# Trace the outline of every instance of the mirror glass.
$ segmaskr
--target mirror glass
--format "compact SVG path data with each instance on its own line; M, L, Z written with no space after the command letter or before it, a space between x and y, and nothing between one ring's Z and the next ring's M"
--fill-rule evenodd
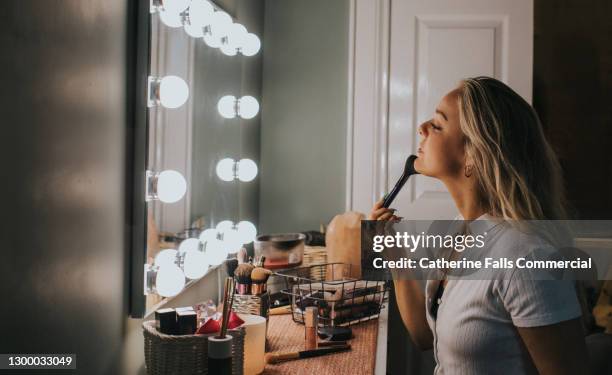
M244 247L252 257L254 235L317 231L345 206L347 97L347 44L348 1L300 1L231 0L212 2L205 0L153 2L151 17L150 102L148 129L148 241L145 273L148 313L198 279Z

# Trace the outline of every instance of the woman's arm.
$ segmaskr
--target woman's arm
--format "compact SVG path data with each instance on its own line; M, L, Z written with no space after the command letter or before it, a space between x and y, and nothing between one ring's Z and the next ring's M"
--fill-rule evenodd
M420 286L417 280L394 280L395 292L396 299L402 320L416 346L421 350L427 350L433 348L433 336L426 319L425 312L425 297L421 291Z
M546 326L523 328L525 327L517 327L519 333L528 350L533 361L539 373L544 375L549 374L561 375L564 374L590 374L588 367L588 357L580 318L578 318Z

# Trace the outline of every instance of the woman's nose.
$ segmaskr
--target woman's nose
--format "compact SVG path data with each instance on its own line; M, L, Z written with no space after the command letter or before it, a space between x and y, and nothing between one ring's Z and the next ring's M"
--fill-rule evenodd
M425 122L420 125L419 124L418 131L417 129L419 135L423 137L426 137L427 133L427 122Z

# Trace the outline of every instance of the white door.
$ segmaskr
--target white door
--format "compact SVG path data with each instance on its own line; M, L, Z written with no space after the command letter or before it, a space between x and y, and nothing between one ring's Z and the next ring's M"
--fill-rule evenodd
M352 159L349 165L351 209L368 212L372 204L393 186L402 172L407 156L415 153L418 142L417 126L430 118L439 99L456 85L461 78L483 75L492 76L505 82L531 103L532 87L533 0L356 0L354 16L354 79L353 100ZM457 211L445 187L438 181L421 175L411 178L393 204L405 218L426 219L455 217Z

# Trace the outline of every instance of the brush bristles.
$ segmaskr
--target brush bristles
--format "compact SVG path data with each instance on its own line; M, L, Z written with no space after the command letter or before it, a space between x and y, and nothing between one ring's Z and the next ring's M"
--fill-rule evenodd
M252 270L251 275L251 279L253 283L258 283L258 284L267 282L268 279L272 272L272 271L269 270L261 267L256 267Z
M254 267L253 265L246 263L242 264L240 264L236 269L234 273L236 279L238 283L243 284L251 284L251 274Z

